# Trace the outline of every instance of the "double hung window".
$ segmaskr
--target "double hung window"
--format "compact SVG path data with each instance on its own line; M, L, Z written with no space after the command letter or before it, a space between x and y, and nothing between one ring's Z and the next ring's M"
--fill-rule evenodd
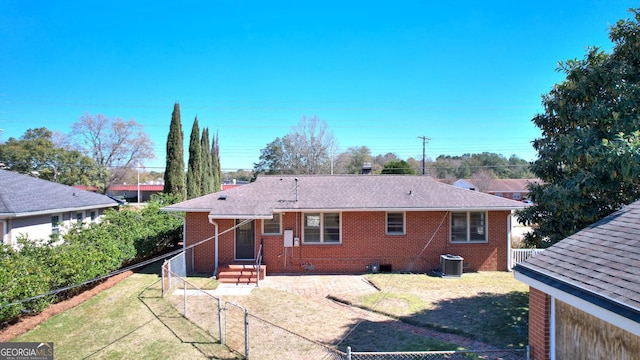
M303 243L313 244L314 243L331 243L335 244L341 242L341 234L340 213L305 213L303 217Z
M451 212L451 243L478 242L487 242L487 231L486 212Z

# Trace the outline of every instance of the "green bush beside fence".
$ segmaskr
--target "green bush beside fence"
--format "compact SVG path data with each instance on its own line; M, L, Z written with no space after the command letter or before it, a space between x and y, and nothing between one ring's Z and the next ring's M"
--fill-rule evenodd
M124 208L118 211L112 210L107 211L99 224L93 223L88 226L70 228L64 236L64 242L54 246L51 241L43 242L25 238L19 240L22 249L18 250L6 245L0 245L0 328L5 327L22 315L38 313L47 307L50 303L65 299L82 291L85 287L75 285L84 283L92 279L104 276L124 266L150 257L172 246L182 238L182 220L159 210L166 203L166 198L157 198L142 209ZM64 292L27 301L26 300L65 287L71 287Z

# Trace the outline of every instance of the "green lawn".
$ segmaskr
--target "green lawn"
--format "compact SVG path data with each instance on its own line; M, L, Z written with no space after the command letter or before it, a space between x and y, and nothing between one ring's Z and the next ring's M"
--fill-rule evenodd
M21 342L39 342L54 341L55 359L234 359L238 358L225 347L218 344L218 340L196 327L180 315L169 303L162 299L159 275L159 266L152 266L139 273L134 274L125 280L76 307L55 316L28 333L13 340Z
M72 309L53 317L25 335L18 337L13 341L54 341L56 359L110 359L133 358L191 359L235 359L239 357L220 344L217 338L181 316L171 304L161 297L159 267L152 266ZM466 273L462 278L444 279L422 275L382 274L370 275L369 280L382 291L375 294L341 299L346 302L400 319L405 322L423 327L462 335L483 341L498 347L523 347L527 341L527 286L514 280L511 273ZM227 297L222 299L236 302L249 309L250 313L300 335L333 346L342 340L340 348L350 345L356 351L395 351L448 350L457 349L458 345L424 337L402 327L387 319L374 316L362 317L362 313L351 307L338 305L326 299L311 300L288 292L262 287L254 290L250 296ZM209 278L189 278L191 283L203 288L215 288L218 284ZM280 332L277 340L287 342L288 334ZM204 297L196 297L190 306L194 306ZM213 312L203 310L207 317Z
M375 274L367 277L381 292L345 300L356 306L389 315L411 324L466 336L502 348L523 348L528 342L528 286L514 279L512 273L504 272L465 273L461 278L445 278L411 274Z

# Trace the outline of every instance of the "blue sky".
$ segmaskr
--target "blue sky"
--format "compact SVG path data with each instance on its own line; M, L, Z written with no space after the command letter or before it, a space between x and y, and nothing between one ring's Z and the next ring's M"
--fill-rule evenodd
M352 146L368 146L374 155L392 152L403 158L421 158L422 142L417 136L428 136L427 157L489 151L533 160L536 156L530 142L541 135L530 119L542 110L540 98L564 77L556 71L558 61L583 57L587 45L611 49L607 31L618 19L630 17L627 9L638 5L632 1L459 1L452 5L434 1L195 1L175 2L153 1L0 1L0 130L0 141L21 136L29 128L43 127L69 134L72 123L85 113L137 120L154 141L156 158L145 165L150 169L164 170L166 140L174 102L180 101L186 153L193 120L197 114L200 126L219 133L222 170L251 169L266 144L285 134L304 116L316 116L327 123L337 139L341 152Z

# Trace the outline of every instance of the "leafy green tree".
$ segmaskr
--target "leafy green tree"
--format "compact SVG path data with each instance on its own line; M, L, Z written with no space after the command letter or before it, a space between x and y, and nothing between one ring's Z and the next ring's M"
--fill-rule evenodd
M198 121L197 117L196 117L193 124L190 138L188 167L186 179L187 191L187 199L195 198L200 196L202 176L201 159L200 136Z
M215 137L212 142L211 155L212 167L212 171L214 182L214 186L213 191L216 192L221 190L222 178L222 169L221 169L219 153L220 152L219 145L219 139L217 131Z
M211 148L209 138L209 132L208 128L204 128L202 134L200 144L201 158L202 162L201 181L201 195L205 195L214 192L214 184L215 180L212 167L212 155L209 149Z
M105 175L104 169L98 166L95 161L76 150L68 150L55 142L53 132L43 127L27 130L20 139L10 138L4 143L0 144L0 162L6 168L13 171L38 177L42 179L67 185L98 185L101 177Z
M536 224L535 230L525 240L529 245L543 247L550 245L570 235L640 197L640 168L638 164L638 131L640 123L640 16L637 9L631 11L635 18L618 21L610 30L610 38L615 45L610 55L596 48L589 48L584 59L561 62L559 68L567 77L543 97L544 112L535 116L533 121L542 131L542 137L532 143L539 157L532 165L532 170L544 183L530 185L530 196L535 205L518 212L519 220L527 224Z
M183 136L180 114L180 107L178 102L175 102L166 146L166 165L164 177L164 192L168 194L175 194L183 201L186 196L185 176L184 169Z
M362 171L362 167L364 163L372 163L371 150L365 146L361 146L357 147L350 147L344 152L338 155L335 168L335 173L342 174L360 174Z
M402 174L415 175L416 173L415 169L410 166L405 160L391 160L384 164L384 166L382 170L382 174Z

